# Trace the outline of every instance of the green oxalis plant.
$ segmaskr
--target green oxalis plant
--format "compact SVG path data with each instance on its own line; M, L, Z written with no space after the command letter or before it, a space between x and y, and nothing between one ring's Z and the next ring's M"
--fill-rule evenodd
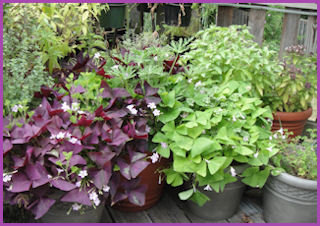
M277 167L280 172L285 172L291 175L311 180L316 180L317 178L317 130L315 129L308 129L307 132L309 133L308 136L299 136L292 138L288 141L288 133L286 133L282 136L273 136L274 141L275 139L276 144L280 150L276 155L271 158L272 162L275 167Z
M311 107L311 103L314 97L316 97L317 91L317 54L307 55L303 46L298 45L296 46L290 46L285 49L285 54L282 64L282 72L276 81L271 92L265 96L271 97L267 100L274 111L289 112L297 112L306 110Z
M244 81L252 84L252 89L250 92L260 98L264 98L265 93L269 93L279 74L280 74L281 68L278 62L273 60L275 52L270 50L266 47L261 48L258 44L253 41L253 37L246 26L238 26L223 27L211 26L204 30L199 31L195 36L197 39L190 44L190 51L185 54L182 58L183 62L188 62L195 66L190 68L188 75L191 79L202 80L210 80L217 84L222 84L231 80Z
M199 81L194 85L183 79L169 92L160 92L162 102L159 108L161 112L159 119L163 124L162 128L155 134L152 141L159 144L156 149L161 156L168 158L171 154L173 159L172 166L164 171L168 185L175 186L183 185L183 181L188 181L192 183L192 187L180 193L179 197L183 200L190 199L201 205L210 199L200 191L205 190L223 191L226 184L237 181L237 176L242 177L242 182L253 187L263 187L271 171L276 169L269 164L270 157L274 156L278 151L270 137L270 133L272 114L270 107L262 107L262 102L259 98L251 96L251 85L245 82L231 81L219 86ZM247 168L242 172L234 170L236 164L247 164Z

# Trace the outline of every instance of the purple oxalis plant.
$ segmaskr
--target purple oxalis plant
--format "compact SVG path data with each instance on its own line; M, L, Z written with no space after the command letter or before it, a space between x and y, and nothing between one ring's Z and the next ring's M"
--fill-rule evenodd
M147 144L148 140L148 128L147 123L152 114L152 109L147 107L152 103L156 104L161 101L157 94L157 90L145 82L143 88L139 84L134 91L143 98L137 99L132 98L126 90L121 88L110 88L104 80L101 84L102 91L101 96L108 101L109 106L101 106L93 112L85 112L80 110L78 101L72 97L73 92L85 95L85 90L81 87L70 89L70 95L64 95L48 88L43 88L40 93L43 102L32 113L12 124L12 117L8 116L4 121L3 151L4 165L4 176L3 181L5 200L11 204L17 204L31 211L38 220L57 202L66 202L75 205L98 206L108 202L112 205L122 200L127 199L132 203L139 206L144 205L146 186L139 184L139 174L149 165ZM71 119L76 117L76 121Z

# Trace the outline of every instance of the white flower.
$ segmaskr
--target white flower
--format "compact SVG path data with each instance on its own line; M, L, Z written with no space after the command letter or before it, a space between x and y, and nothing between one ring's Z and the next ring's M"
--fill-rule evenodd
M240 117L244 120L245 120L245 116L240 113Z
M210 185L208 185L203 189L206 191L212 191L212 189Z
M98 198L94 200L93 199L95 206L99 206L101 202Z
M156 109L153 111L153 115L155 116L159 116L160 114L160 110Z
M156 55L154 58L154 61L157 61L158 59Z
M201 89L200 92L200 94L204 94L205 92L205 90Z
M109 192L110 188L108 185L103 185L102 190L105 192Z
M100 54L99 52L98 52L94 54L94 59L99 59L101 55Z
M71 139L71 134L68 132L65 133L65 138L70 139Z
M119 65L115 65L110 68L114 69L118 69L119 67Z
M62 174L60 173L64 172L64 170L59 168L57 168L58 174Z
M69 143L70 142L74 144L77 144L81 145L81 141L76 138L72 137L74 138L69 139Z
M19 106L17 105L15 105L10 109L14 112L18 112L19 108Z
M80 110L76 112L79 114L87 114L83 111Z
M146 130L147 133L149 133L151 129L150 128L147 124L145 131Z
M191 77L189 80L188 78L188 83L192 83L192 79L193 80Z
M136 110L134 105L128 105L127 108L130 112L130 113L134 115L137 114L137 110Z
M283 134L282 139L285 140L286 138L285 134L284 136Z
M165 142L161 142L161 147L163 148L167 148L168 146Z
M235 177L237 175L235 169L232 167L230 167L230 171L232 176Z
M11 181L12 175L4 175L3 178L3 182L7 182Z
M49 179L52 179L52 175L47 175L48 180Z
M81 170L78 175L82 178L86 177L88 175L86 170Z
M98 196L96 192L94 191L89 194L89 199L94 201L94 200L98 199Z
M202 82L200 81L199 81L195 84L195 88L196 87L202 86Z
M259 153L257 152L253 155L255 159L256 158L257 158Z
M81 205L80 205L76 203L72 205L72 209L75 211L77 211L81 209Z
M272 140L273 139L272 136L269 136L269 140Z
M9 187L8 189L7 187L7 191L11 191L13 187L12 183Z
M156 151L155 154L154 152L150 158L152 162L152 163L156 163L157 162L159 158L159 155Z
M78 111L79 109L80 104L76 102L74 103L72 103L71 110L74 111Z
M276 132L279 132L282 136L284 133L283 128L282 127Z
M243 141L246 142L250 141L249 140L249 138L250 137L247 136L243 137Z
M59 132L56 136L57 139L64 139L65 137L65 132Z
M276 138L278 137L277 134L274 134L273 137Z
M238 120L236 118L234 114L232 119L234 122Z
M61 106L62 110L66 111L70 110L70 106L65 102L63 102L62 107Z
M272 151L272 147L269 147L265 149L268 150L270 153Z
M75 185L77 186L75 187L81 187L81 181L77 181Z
M153 102L150 103L146 106L151 109L156 109L156 104Z
M53 140L55 140L56 139L56 135L52 134L51 135L50 139Z

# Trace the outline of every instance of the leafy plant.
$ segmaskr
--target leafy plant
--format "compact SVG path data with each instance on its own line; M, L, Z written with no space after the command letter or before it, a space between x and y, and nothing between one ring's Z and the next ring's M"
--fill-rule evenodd
M278 151L269 140L272 114L270 108L263 108L261 99L251 96L249 88L250 84L238 81L230 81L218 86L209 81L204 82L198 81L190 84L185 78L177 84L170 92L160 94L162 101L159 108L161 112L159 119L163 124L162 128L154 135L152 141L158 144L156 151L165 158L172 156L173 160L171 168L164 170L167 177L167 183L173 186L182 185L184 180L192 182L192 188L179 194L180 199L190 199L202 206L209 198L200 192L203 187L209 187L217 192L223 191L226 184L236 181L238 175L244 183L253 187L263 187L272 168L269 164L269 159ZM236 172L233 167L240 163L248 164L247 170Z
M286 48L286 54L287 54L284 58L282 66L282 73L276 81L273 88L267 95L270 99L268 100L270 105L274 111L291 112L297 112L307 110L311 105L312 99L316 96L317 92L317 56L315 55L307 56L304 51L304 47L299 45L300 46L291 46Z
M66 95L57 92L51 89L42 89L43 100L33 113L21 118L18 124L12 121L9 117L4 120L4 184L5 198L12 204L17 204L31 210L36 219L41 218L50 208L54 203L59 202L73 203L69 211L77 211L84 206L98 206L110 197L111 205L128 198L131 203L138 205L144 205L146 187L138 184L138 175L149 163L147 155L147 141L148 137L147 116L153 117L151 110L147 105L148 95L158 91L145 85L146 97L139 100L132 98L123 88L111 89L104 80L101 84L102 91L96 95L110 101L107 107L101 106L92 112L82 110L82 102L73 97L78 93L86 97L85 90L80 86L72 86ZM139 95L144 96L140 86L135 90Z
M221 27L211 26L210 28L200 31L195 35L196 39L190 45L191 50L183 55L182 62L189 63L193 65L187 73L189 78L204 81L210 80L217 84L224 84L231 80L250 82L252 85L251 93L260 98L264 99L264 95L270 91L277 78L281 68L276 61L272 60L275 52L267 50L268 48L262 48L252 40L252 36L246 26L240 26Z
M38 43L34 38L34 34L37 30L35 24L35 18L27 15L32 12L27 10L21 12L13 17L9 12L12 8L8 6L4 11L3 47L3 67L4 97L3 95L4 103L4 110L3 114L7 115L11 112L17 112L17 108L25 108L24 112L29 108L33 109L34 105L37 104L33 98L34 92L39 91L42 85L47 85L51 86L53 84L53 80L49 77L48 73L44 71L45 68L41 60L42 53Z
M305 136L299 136L292 138L288 141L288 133L280 135L276 133L273 138L276 142L277 146L280 150L276 155L272 157L272 161L275 166L279 168L275 175L277 175L281 172L285 172L291 175L311 180L317 180L317 154L316 156L317 148L317 138L316 129L308 129L309 137Z

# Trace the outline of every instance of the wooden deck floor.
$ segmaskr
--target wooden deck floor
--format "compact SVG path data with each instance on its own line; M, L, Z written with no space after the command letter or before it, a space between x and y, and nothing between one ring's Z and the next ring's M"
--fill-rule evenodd
M228 219L220 221L212 221L203 219L196 216L189 212L184 203L179 200L172 194L168 192L164 192L159 202L153 207L147 210L139 212L133 213L123 212L116 210L112 208L105 209L105 212L101 221L101 223L113 222L114 223L265 223L262 217L262 212L260 199L246 196L243 197L240 207L238 211L235 215Z

